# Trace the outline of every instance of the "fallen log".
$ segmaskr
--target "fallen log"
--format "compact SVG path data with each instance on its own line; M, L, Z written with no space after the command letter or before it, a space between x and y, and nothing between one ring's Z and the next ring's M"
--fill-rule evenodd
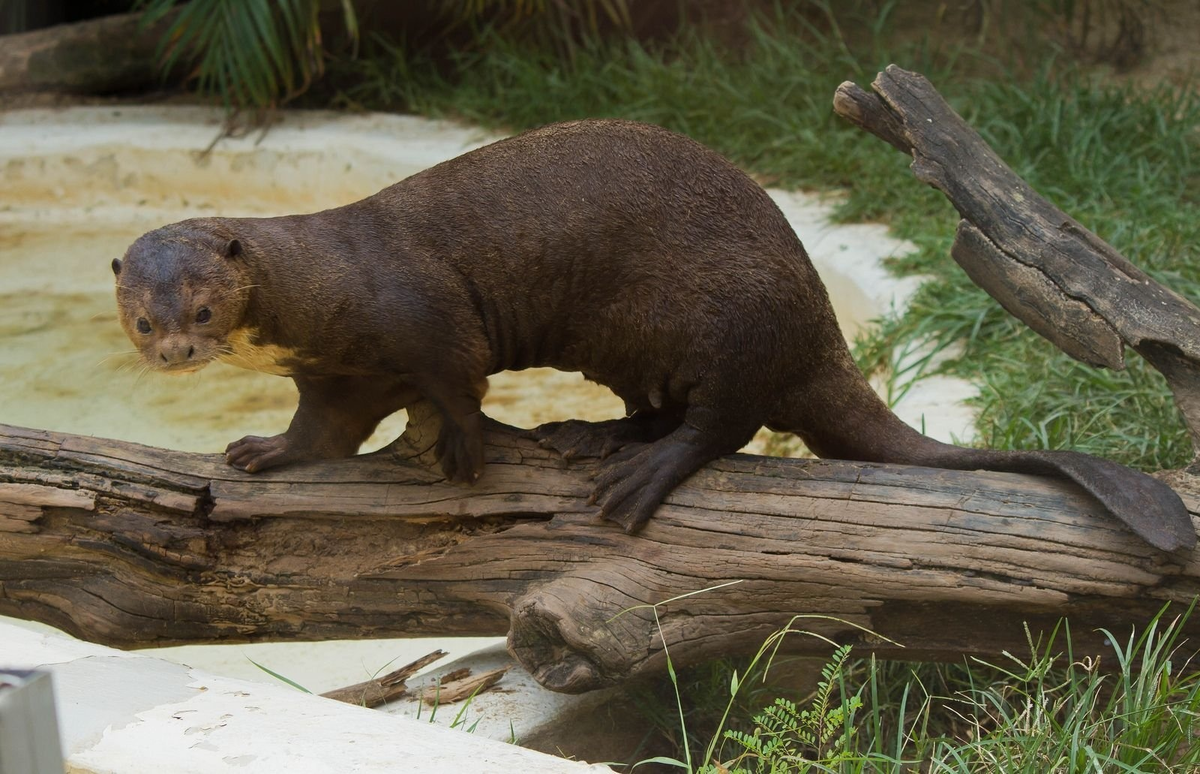
M150 25L144 24L142 13L120 14L26 32L0 36L0 93L37 91L77 94L112 93L151 86L163 78L156 54L160 40L178 13L173 11Z
M511 652L542 684L559 691L585 691L664 669L664 641L677 666L753 650L797 614L810 615L795 626L888 658L947 659L1024 651L1024 622L1036 631L1071 617L1077 655L1105 648L1098 626L1120 631L1145 623L1166 601L1187 604L1200 587L1200 552L1168 556L1144 544L1070 483L1016 475L736 455L713 463L679 487L643 532L629 537L587 503L593 460L564 461L512 428L492 423L487 432L488 474L473 487L446 483L428 459L439 417L418 406L407 432L388 451L248 476L226 465L218 455L188 454L102 439L0 426L0 614L46 622L89 640L128 648L187 643L508 634ZM827 642L798 634L785 639L786 652L826 654ZM738 582L659 606L659 631L649 605L733 581ZM1180 491L1194 513L1200 499L1186 487ZM1200 636L1200 618L1187 625Z

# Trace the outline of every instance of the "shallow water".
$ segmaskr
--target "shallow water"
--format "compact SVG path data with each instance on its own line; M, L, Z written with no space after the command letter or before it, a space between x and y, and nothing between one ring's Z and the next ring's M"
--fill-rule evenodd
M296 391L291 380L215 363L193 374L173 375L145 372L117 320L109 263L145 230L140 222L76 231L60 227L4 231L0 241L0 379L0 422L66 432L98 435L194 452L220 452L231 441L247 434L270 435L285 430L296 406ZM622 403L606 389L584 381L580 375L537 369L494 376L484 403L487 415L524 428L544 422L573 417L596 419L622 415ZM387 420L364 448L372 449L392 441L404 428L403 412Z

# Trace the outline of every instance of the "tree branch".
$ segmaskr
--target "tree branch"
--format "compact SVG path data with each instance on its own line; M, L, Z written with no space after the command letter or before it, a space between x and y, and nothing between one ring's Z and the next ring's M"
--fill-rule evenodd
M1165 376L1191 434L1194 448L1200 449L1200 309L1145 274L1104 241L1046 200L1015 174L966 122L958 115L924 77L892 65L876 77L870 93L849 82L841 84L834 98L835 112L913 157L912 170L918 179L942 191L963 217L951 254L973 279L1014 315L1071 356L1091 365L1120 369L1124 367L1123 343L1131 346Z

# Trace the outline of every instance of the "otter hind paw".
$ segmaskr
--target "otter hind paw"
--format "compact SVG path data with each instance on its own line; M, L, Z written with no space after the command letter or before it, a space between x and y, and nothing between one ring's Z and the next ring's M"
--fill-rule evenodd
M636 532L652 517L659 506L679 482L692 471L683 471L668 465L659 464L661 457L661 443L627 449L609 458L595 478L595 488L591 501L599 505L604 518L617 524L628 534Z

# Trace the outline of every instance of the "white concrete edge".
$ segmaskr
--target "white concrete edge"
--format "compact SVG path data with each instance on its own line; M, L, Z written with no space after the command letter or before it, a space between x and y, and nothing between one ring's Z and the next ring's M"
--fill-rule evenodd
M557 693L542 686L509 654L504 643L497 643L443 664L438 664L408 680L411 696L378 708L382 712L446 726L453 724L463 728L472 728L475 735L506 741L514 735L519 745L525 739L543 736L565 723L576 723L622 693L620 688L601 689L581 694ZM445 675L466 668L473 676L508 667L508 671L496 685L497 690L483 692L468 700L433 708L420 698L425 690L436 691L438 683Z
M607 767L568 761L459 731L340 703L286 688L222 677L166 661L81 642L59 635L36 632L0 622L0 664L7 668L45 668L53 673L64 754L71 772L171 772L175 774L222 772L304 774L310 772L558 772L609 771Z
M416 116L374 113L352 114L318 110L283 110L267 132L251 131L219 138L224 114L220 109L195 106L81 106L0 111L0 130L5 133L2 155L9 157L36 156L47 152L70 153L100 147L125 146L131 143L142 149L191 151L197 160L208 149L236 152L268 147L277 153L326 153L349 135L368 144L372 155L395 158L405 163L428 166L502 138L481 129L449 121ZM79 126L87 126L87 132L79 132Z

